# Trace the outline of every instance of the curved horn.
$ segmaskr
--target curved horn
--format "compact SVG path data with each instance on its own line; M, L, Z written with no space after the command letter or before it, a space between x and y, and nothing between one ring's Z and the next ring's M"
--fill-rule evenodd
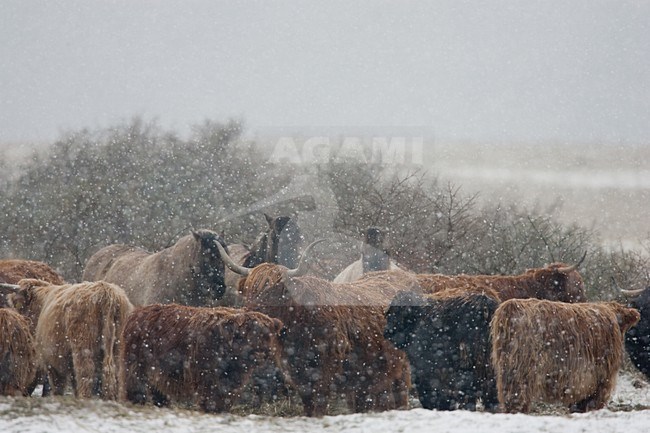
M16 291L20 289L20 286L18 285L6 283L0 283L0 287L13 290Z
M307 270L306 266L303 266L304 261L305 258L314 246L322 242L326 241L326 239L318 239L307 246L303 252L301 256L300 261L297 268L287 270L287 277L295 277L304 274Z
M621 292L624 296L629 298L638 296L642 294L646 289L638 289L634 290L621 290Z
M575 270L582 264L586 257L587 253L587 251L585 251L582 257L579 262L573 265L565 267L558 268L557 271L563 273L567 273L571 272Z
M248 276L251 269L237 264L228 255L223 247L219 241L214 241L219 251L221 257L225 265L232 271L240 275L244 276Z

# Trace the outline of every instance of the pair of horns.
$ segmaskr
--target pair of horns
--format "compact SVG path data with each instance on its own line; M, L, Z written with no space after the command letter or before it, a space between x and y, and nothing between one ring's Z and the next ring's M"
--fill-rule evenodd
M243 276L248 276L252 268L248 268L237 264L229 256L223 247L219 242L215 242L222 259L227 267L232 271ZM292 277L299 276L305 273L307 269L304 264L305 258L314 246L326 240L324 239L320 239L311 243L303 252L297 268L287 270L287 276Z
M571 272L575 270L582 264L586 257L587 253L587 251L585 251L582 257L579 262L573 265L559 268L556 270L562 273L567 273Z

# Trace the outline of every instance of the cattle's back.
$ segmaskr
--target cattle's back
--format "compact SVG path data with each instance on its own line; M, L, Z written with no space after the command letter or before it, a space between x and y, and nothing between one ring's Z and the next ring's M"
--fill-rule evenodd
M493 344L492 360L502 380L528 383L527 388L537 395L542 395L555 401L569 404L588 396L602 384L610 384L622 362L623 333L634 320L635 312L631 309L624 310L611 303L593 303L573 304L533 299L512 299L502 303L494 314L491 326L491 336ZM565 393L566 386L572 391Z
M503 289L504 285L508 284L507 277L490 275L472 275L462 274L456 275L434 274L417 274L417 278L424 293L435 293L446 290L457 288L466 288L472 286L487 288L498 292Z
M99 267L99 279L116 284L123 288L134 305L145 305L157 302L169 303L183 301L182 296L184 292L190 292L192 261L194 253L191 247L191 237L186 236L173 246L152 254L140 248L121 245L108 246L101 254L100 261L105 264L104 268Z
M349 283L331 283L331 289L321 292L322 300L325 304L334 305L375 306L387 308L395 296L401 291L411 291L417 293L422 293L420 285L415 274L399 269L395 270L377 271L367 273L357 280Z
M133 307L124 290L118 286L101 281L58 286L49 286L41 289L48 289L44 296L42 309L37 321L35 335L38 345L45 350L55 350L53 346L65 345L69 343L68 338L74 334L76 341L87 340L87 345L93 345L102 334L102 329L98 326L107 321L114 323L118 328L124 324Z
M124 258L130 259L132 266L137 266L142 259L150 254L150 253L140 248L122 244L114 244L105 247L99 250L89 258L85 266L82 276L82 281L96 281L103 280L107 281L106 276L112 269L118 262L123 267Z
M65 284L63 277L45 263L37 261L13 259L7 260L0 260L0 282L12 284L17 284L20 279L37 279L47 281L53 284Z
M333 282L338 283L353 282L358 280L364 276L362 259L358 259L349 265L334 278ZM400 270L399 266L392 260L389 260L389 270Z

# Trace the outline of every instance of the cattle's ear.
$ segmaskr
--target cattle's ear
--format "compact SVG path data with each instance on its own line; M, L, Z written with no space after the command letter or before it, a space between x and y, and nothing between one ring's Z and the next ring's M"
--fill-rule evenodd
M272 332L277 335L280 336L285 328L283 323L280 319L272 318Z
M264 216L270 228L274 227L273 226L273 224L274 218L265 213L263 213Z

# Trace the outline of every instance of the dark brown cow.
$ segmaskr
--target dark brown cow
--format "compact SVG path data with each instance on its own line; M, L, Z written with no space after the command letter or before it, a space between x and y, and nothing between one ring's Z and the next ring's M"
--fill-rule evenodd
M494 314L491 324L492 362L495 369L499 402L505 412L529 412L539 403L559 404L572 410L582 412L605 407L615 386L617 375L623 359L623 334L639 321L639 312L614 302L572 304L533 299L511 299L501 304Z
M34 387L36 378L36 357L33 340L28 320L12 308L0 308L0 395L29 396Z
M139 248L118 244L103 248L89 258L82 279L89 281L97 281L101 280L116 284L123 288L134 305L146 305L154 303L177 303L185 305L198 306L211 305L225 294L224 267L215 245L218 243L225 247L225 243L220 235L210 230L198 230L179 239L177 243L170 247L153 254Z
M577 270L579 264L570 266L560 263L554 263L543 268L531 269L522 274L510 276L492 275L468 275L418 274L417 277L424 293L433 293L451 288L476 286L480 291L486 288L496 291L502 301L514 298L534 298L565 302L585 302L586 298L583 279Z
M60 285L52 285L42 280L24 279L19 281L20 289L10 297L11 304L32 322L36 350L39 361L40 368L47 371L55 395L63 395L67 382L71 381L76 397L88 397L98 395L106 399L116 399L118 390L118 370L119 340L126 318L133 307L122 289L112 284L101 282Z
M123 355L123 397L134 403L144 404L150 398L156 405L165 406L172 400L198 404L203 411L218 412L228 410L239 399L242 388L247 384L254 370L265 363L272 362L282 369L279 335L283 325L280 320L272 319L261 313L223 307L210 308L192 307L171 304L165 305L156 304L137 308L130 317L124 330Z
M301 268L290 270L280 265L262 264L251 270L236 266L222 250L223 259L230 268L246 276L240 285L246 306L282 320L285 324L285 354L291 368L291 373L303 402L305 414L309 416L320 416L326 413L332 386L337 383L337 393L346 395L350 409L357 411L394 409L407 406L408 389L410 385L410 374L405 354L382 337L385 321L384 312L393 296L401 290L419 290L415 276L401 271L386 271L368 274L356 283L338 284L310 276L298 277Z

